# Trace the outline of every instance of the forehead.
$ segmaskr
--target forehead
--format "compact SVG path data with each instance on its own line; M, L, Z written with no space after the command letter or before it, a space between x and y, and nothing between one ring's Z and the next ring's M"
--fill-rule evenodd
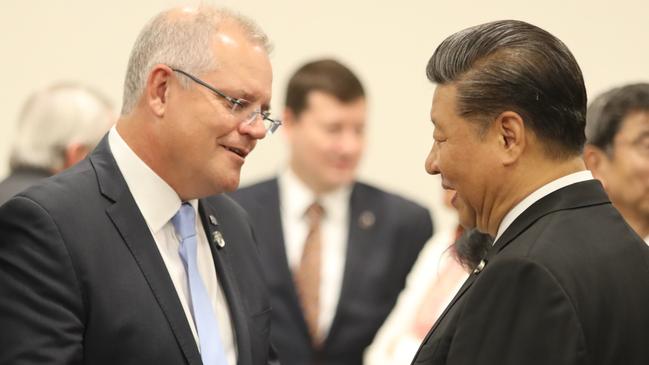
M457 89L455 85L450 84L446 85L438 85L435 89L432 100L431 111L431 120L437 127L442 126L448 123L448 119L456 116L456 103Z
M358 123L364 123L366 116L367 107L365 97L360 97L349 102L343 102L334 96L330 94L320 91L311 91L307 96L306 107L301 116L308 115L315 116L326 121L346 121Z
M212 41L212 48L217 65L214 77L219 79L219 87L250 93L253 98L268 100L271 94L272 84L272 69L268 55L265 49L260 45L251 41L240 27L234 25L224 24L216 33Z
M618 135L631 135L631 136L648 131L649 129L649 110L644 111L635 111L628 114L623 118L621 126Z

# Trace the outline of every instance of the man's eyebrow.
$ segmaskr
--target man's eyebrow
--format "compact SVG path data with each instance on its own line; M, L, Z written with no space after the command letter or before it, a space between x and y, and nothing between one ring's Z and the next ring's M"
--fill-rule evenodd
M649 130L644 130L633 140L636 141L640 141L649 138Z

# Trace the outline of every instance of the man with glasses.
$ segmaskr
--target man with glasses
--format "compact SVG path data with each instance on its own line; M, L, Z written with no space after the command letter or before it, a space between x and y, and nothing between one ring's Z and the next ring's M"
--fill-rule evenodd
M586 131L587 142L584 151L584 161L595 177L601 181L613 204L620 212L629 224L645 241L649 243L649 83L640 83L619 87L602 94L593 101L588 109Z
M160 13L145 26L134 46L127 70L122 112L118 122L89 157L71 169L16 196L0 209L0 363L113 364L207 364L213 365L266 364L276 361L269 339L270 302L259 266L255 237L243 209L221 193L237 189L241 166L258 141L281 124L269 115L272 76L267 36L250 20L222 9L205 6L173 9Z
M335 60L317 60L302 66L291 78L288 84L283 125L290 151L288 165L277 177L238 191L233 196L249 213L259 240L262 265L271 292L272 314L272 340L284 365L322 364L361 364L364 351L389 313L419 252L432 233L431 217L426 209L412 202L356 180L357 167L364 149L366 114L365 94L359 79L346 67Z

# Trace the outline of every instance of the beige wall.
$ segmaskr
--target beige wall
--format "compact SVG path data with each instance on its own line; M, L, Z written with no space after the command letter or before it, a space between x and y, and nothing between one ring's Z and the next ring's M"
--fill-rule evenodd
M362 178L417 200L435 209L437 223L448 226L450 219L439 207L439 179L425 175L423 163L431 143L432 131L428 116L433 87L426 79L424 68L436 45L446 36L465 27L492 20L511 18L529 21L548 30L563 40L571 49L582 67L590 96L625 81L649 80L649 57L647 17L649 1L623 1L610 2L557 0L534 1L506 0L476 1L347 1L227 0L218 3L238 10L256 19L270 35L275 45L273 59L275 75L273 109L280 111L283 99L283 85L292 71L303 62L317 57L333 56L350 65L364 81L370 98L369 146L360 173ZM169 0L3 0L0 4L0 38L2 42L0 100L4 114L0 121L0 177L7 172L7 151L21 103L32 90L61 79L78 79L92 84L108 93L119 106L122 83L130 48L142 24L156 12L178 2ZM243 182L248 183L273 173L281 166L285 156L283 137L278 135L261 142L244 167Z

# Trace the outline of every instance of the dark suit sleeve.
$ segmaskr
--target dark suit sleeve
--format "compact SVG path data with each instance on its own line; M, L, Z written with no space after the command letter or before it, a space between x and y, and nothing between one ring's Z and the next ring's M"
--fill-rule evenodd
M73 364L82 362L83 308L79 283L72 266L72 261L55 223L44 209L33 201L24 197L16 197L0 208L0 345L0 364Z
M545 365L584 364L585 349L583 333L572 303L554 277L545 267L525 259L518 258L499 261L481 273L482 277L475 282L469 293L458 322L458 327L451 341L446 364L451 365L487 364L492 365Z

